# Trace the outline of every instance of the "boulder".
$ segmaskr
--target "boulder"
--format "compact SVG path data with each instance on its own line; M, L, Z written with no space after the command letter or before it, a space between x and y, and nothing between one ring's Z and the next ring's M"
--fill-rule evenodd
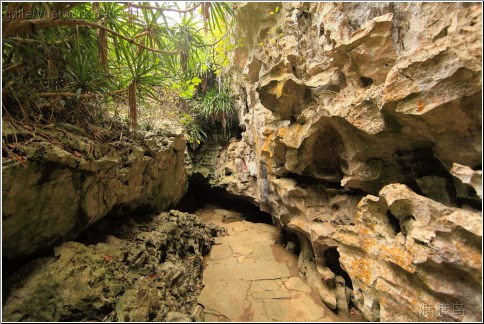
M123 140L108 144L93 141L83 135L82 130L69 126L69 131L61 131L64 126L46 131L45 137L52 140L37 140L16 148L26 159L25 166L15 160L5 161L2 165L2 183L3 187L2 214L3 233L2 238L2 251L4 258L13 259L44 251L64 241L74 238L89 226L95 223L108 214L123 214L140 208L161 211L175 205L185 193L188 186L184 159L186 146L182 133L167 135L148 133L139 140L132 143ZM30 135L17 128L16 133L19 137ZM3 135L8 136L8 128Z

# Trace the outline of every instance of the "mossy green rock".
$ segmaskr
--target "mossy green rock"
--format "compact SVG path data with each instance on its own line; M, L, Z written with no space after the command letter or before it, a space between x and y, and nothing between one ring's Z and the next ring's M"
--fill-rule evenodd
M202 262L202 255L209 251L213 242L213 236L223 234L223 230L212 225L203 225L197 216L175 211L136 220L130 219L103 220L87 232L87 238L102 241L91 245L70 241L56 247L54 256L37 259L16 272L6 280L2 320L7 321L113 321L165 321L177 314L189 319L197 304L196 298L201 288ZM105 235L106 230L116 235Z
M79 135L83 131L70 125L68 136L63 132L52 129L45 131L52 140L39 139L17 148L26 158L26 167L13 160L5 161L2 166L3 201L2 218L3 225L2 246L3 256L12 259L46 250L64 241L74 238L86 228L109 213L122 214L141 207L162 211L174 206L187 191L187 178L184 161L186 145L182 134L172 136L152 134L152 136L134 142L100 143ZM20 130L16 130L18 138L23 136ZM3 136L8 136L9 132L6 128Z

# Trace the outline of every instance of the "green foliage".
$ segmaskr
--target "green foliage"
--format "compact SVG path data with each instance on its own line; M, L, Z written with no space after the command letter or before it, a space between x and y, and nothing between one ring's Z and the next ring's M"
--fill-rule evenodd
M211 2L209 3L205 3L204 10L209 6L209 13L208 17L204 11L205 20L208 21L209 30L213 31L223 31L225 28L220 27L227 23L227 18L226 20L227 14L232 17L233 11L229 4L222 2Z
M181 98L188 99L192 98L196 90L196 86L198 86L202 80L197 77L195 77L191 79L184 82L173 82L171 85L171 89L177 92Z
M65 89L71 90L75 89L79 99L80 93L93 92L107 91L110 89L107 87L108 79L97 59L92 61L92 57L97 55L97 47L92 43L83 43L82 50L79 40L74 45L74 49L68 52L63 53L66 59L65 72Z
M186 128L188 137L189 137L188 142L191 149L195 150L207 139L207 135L203 129L194 119L191 115L187 114L182 114L180 119L183 126Z
M203 118L213 121L218 120L224 120L232 118L235 113L235 110L232 98L230 97L230 93L228 87L223 87L219 90L216 86L202 95L194 101L194 106L195 110L199 112ZM226 126L226 121L224 123Z
M279 12L280 8L279 6L276 6L275 10L270 12L269 14L272 15L277 14Z
M160 88L175 93L186 100L195 96L197 87L211 70L221 71L227 64L227 50L234 49L227 35L231 27L231 5L222 2L212 3L185 2L185 8L180 8L178 2L147 2L125 3L115 2L85 3L53 2L23 3L2 3L3 43L2 55L4 87L3 106L12 116L21 111L26 115L34 115L35 121L50 118L69 120L74 116L81 119L100 115L91 113L93 109L100 109L99 102L121 101L129 105L131 114L137 114L138 107L144 107L146 102L162 102ZM68 103L46 112L39 108L38 100L47 101L46 106L54 106L61 101ZM60 17L50 16L59 12L65 13ZM17 15L22 11L36 15ZM67 111L64 107L74 107L75 111ZM203 136L193 136L201 141ZM219 59L221 52L225 56Z
M191 108L193 112L197 117L194 123L200 125L199 128L204 129L210 134L210 138L207 137L203 139L224 142L228 141L232 137L236 135L238 124L234 101L231 95L230 88L228 85L223 85L220 89L216 86L201 94L191 101Z

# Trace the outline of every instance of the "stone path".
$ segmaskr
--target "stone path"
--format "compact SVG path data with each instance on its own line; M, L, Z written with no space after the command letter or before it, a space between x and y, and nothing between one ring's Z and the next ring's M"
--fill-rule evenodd
M297 275L297 256L275 243L279 234L277 227L268 224L247 222L240 213L208 205L194 213L206 221L227 228L228 236L216 238L216 242L206 259L203 283L204 287L197 301L205 307L205 321L336 321L349 320L341 318L328 309Z

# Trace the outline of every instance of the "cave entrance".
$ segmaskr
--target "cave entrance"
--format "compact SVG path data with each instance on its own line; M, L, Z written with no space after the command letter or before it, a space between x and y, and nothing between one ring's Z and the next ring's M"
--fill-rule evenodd
M232 195L222 188L214 188L207 184L193 177L189 181L189 188L187 193L175 208L181 211L196 214L196 211L209 206L212 208L224 209L236 212L244 215L245 220L254 223L263 223L273 225L272 216L267 213L262 211L252 203Z

